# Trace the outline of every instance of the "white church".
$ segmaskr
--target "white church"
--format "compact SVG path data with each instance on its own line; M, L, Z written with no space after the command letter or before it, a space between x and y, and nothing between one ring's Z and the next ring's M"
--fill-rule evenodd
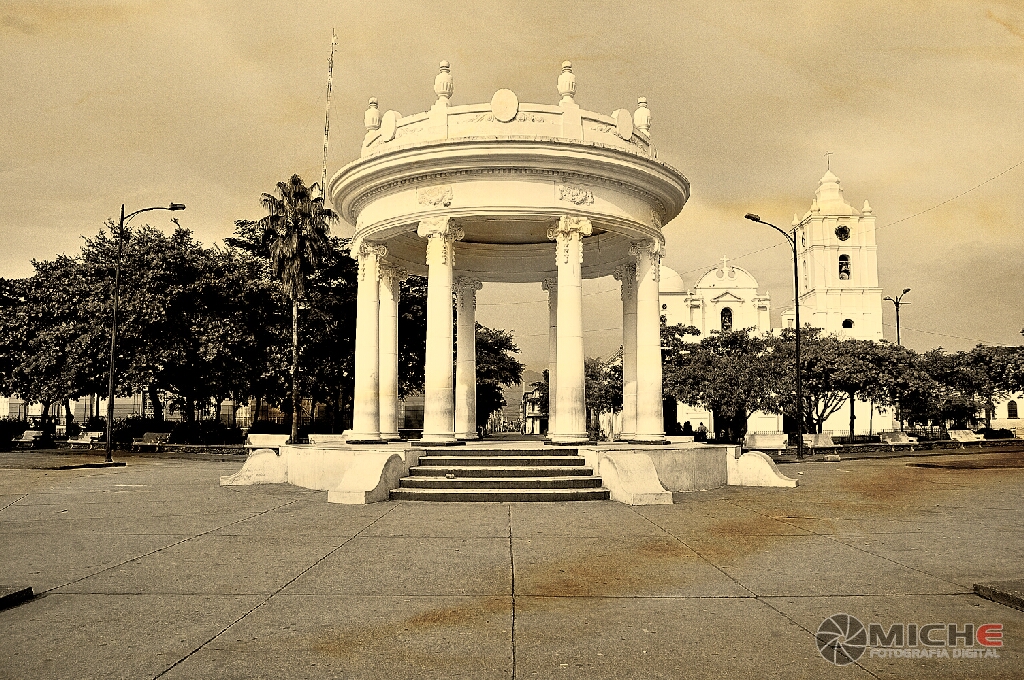
M882 291L878 282L875 216L868 202L859 211L846 202L839 179L830 170L822 177L809 210L802 216L794 215L800 276L799 300L802 324L823 329L824 333L852 339L882 340ZM721 264L703 274L692 288L688 288L678 273L663 265L661 269L660 300L668 324L692 325L699 329L703 338L711 332L752 328L761 333L779 332L771 326L771 300L768 292L759 292L757 280L751 273L732 264L724 256ZM892 413L870 409L870 404L856 404L856 435L893 429ZM677 410L678 423L689 421L694 430L702 423L711 432L715 431L710 412L679 403ZM783 432L782 416L757 412L748 419L748 432ZM823 429L844 433L849 431L849 409L848 404L827 420ZM783 326L795 327L794 310L790 308L782 311Z

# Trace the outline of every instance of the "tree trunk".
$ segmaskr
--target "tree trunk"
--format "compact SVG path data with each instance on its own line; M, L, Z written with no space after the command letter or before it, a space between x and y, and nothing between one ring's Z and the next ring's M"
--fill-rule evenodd
M254 401L254 412L250 418L250 429L256 421L260 419L261 415L262 405L262 397L257 396Z
M148 384L149 400L152 406L154 420L158 422L162 422L164 418L163 409L157 389L154 383Z
M292 331L293 348L292 357L291 376L292 388L291 443L298 443L298 438L299 420L301 415L300 406L300 398L298 390L299 333L298 328L298 300L293 298L292 305L293 318Z
M65 421L65 427L69 427L73 422L74 418L70 403L70 399L64 399Z
M855 421L856 417L855 410L855 405L854 392L849 393L850 407L850 416L849 425L850 439L849 443L854 444L855 428Z
M222 409L223 399L219 399L215 401L214 414L214 420L220 423Z

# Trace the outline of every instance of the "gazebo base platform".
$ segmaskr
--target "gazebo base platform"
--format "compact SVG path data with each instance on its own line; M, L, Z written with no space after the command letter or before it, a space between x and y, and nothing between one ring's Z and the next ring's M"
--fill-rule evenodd
M329 503L362 504L391 500L523 502L528 501L614 500L633 505L672 504L672 493L709 490L728 485L794 487L798 482L781 474L769 456L757 451L742 453L740 447L682 442L651 446L616 442L551 449L539 441L496 443L485 441L465 443L457 450L426 452L412 443L357 447L341 443L330 445L281 445L279 455L271 449L255 450L237 474L221 477L221 485L285 483L328 492Z

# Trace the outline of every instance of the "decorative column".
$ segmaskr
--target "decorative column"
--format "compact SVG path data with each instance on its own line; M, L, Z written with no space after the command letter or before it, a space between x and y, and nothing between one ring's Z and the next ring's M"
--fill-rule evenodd
M548 405L548 438L555 432L557 371L557 325L558 297L557 278L550 278L543 281L542 288L548 292L549 320L549 330Z
M660 330L660 301L659 297L661 242L652 240L634 242L631 246L631 252L636 259L637 294L636 321L636 426L634 434L630 441L645 443L665 443L663 418L662 385L662 360Z
M417 232L420 237L427 239L426 260L428 268L427 322L424 389L425 399L422 444L446 444L455 442L454 425L453 354L453 320L452 295L454 254L453 242L463 237L462 229L455 226L449 217L434 217L420 221Z
M564 444L586 442L588 438L586 419L584 353L582 330L582 282L581 267L583 260L583 247L582 238L593 233L590 219L571 216L562 216L557 227L548 230L547 237L556 241L556 261L558 270L557 339L557 390L555 395L556 427L550 438L553 443Z
M469 277L458 277L455 282L456 300L457 345L455 401L455 436L459 439L478 439L476 416L476 352L475 333L476 291L482 288L481 280Z
M362 241L355 250L358 263L354 403L353 428L347 438L347 443L380 443L379 383L379 323L378 319L379 295L379 262L387 253L386 247Z
M408 276L405 271L388 263L380 264L379 307L379 382L380 433L382 440L395 441L399 439L398 406L398 307L400 296L400 283Z
M633 439L636 432L637 396L637 295L636 264L629 264L615 269L614 277L621 282L622 313L623 323L622 354L623 390L622 422L620 439L625 440Z

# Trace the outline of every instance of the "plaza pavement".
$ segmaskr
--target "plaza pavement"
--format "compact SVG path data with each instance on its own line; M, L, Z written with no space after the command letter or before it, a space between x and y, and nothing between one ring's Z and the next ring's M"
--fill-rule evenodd
M383 503L367 506L328 505L325 493L283 485L221 488L218 479L239 469L241 457L185 460L164 456L122 457L125 468L48 470L71 459L53 454L0 454L0 584L32 586L39 597L0 613L0 678L882 678L1024 678L1024 613L973 595L974 582L1020 578L1024 553L1024 455L1020 450L955 455L784 464L782 470L801 481L797 489L729 488L679 495L672 506L631 507L613 502L478 504ZM824 662L813 636L823 619L840 611L878 623L1003 623L1005 640L998 659L862 659L841 669ZM1002 464L997 470L912 467L907 463L949 464L958 461Z

